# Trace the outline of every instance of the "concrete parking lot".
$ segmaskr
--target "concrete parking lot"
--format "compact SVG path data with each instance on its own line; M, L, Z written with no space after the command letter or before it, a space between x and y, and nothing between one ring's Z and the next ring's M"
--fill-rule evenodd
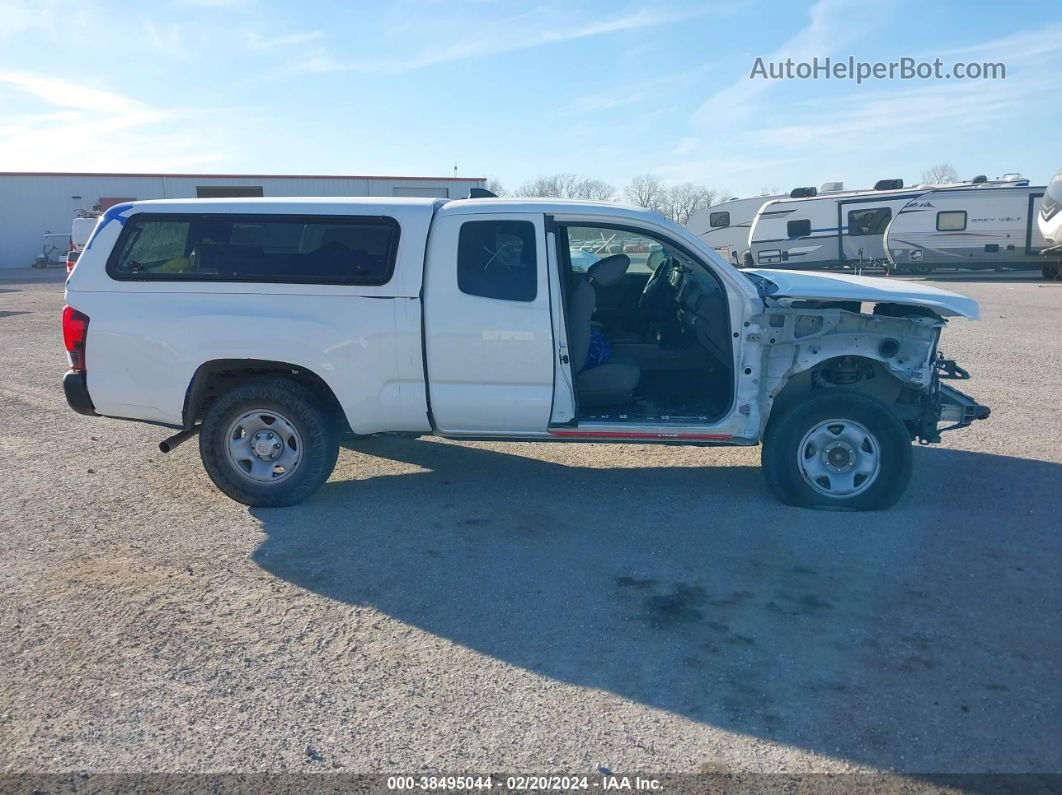
M898 507L876 514L821 513L784 507L770 497L758 469L759 450L612 445L455 443L439 440L367 439L348 445L330 482L306 504L290 509L246 509L217 493L200 466L195 442L164 457L155 445L168 432L147 425L78 416L66 408L59 381L65 365L59 326L63 284L52 273L0 273L0 540L0 771L594 771L751 771L1062 772L1062 620L1062 286L1024 274L948 275L938 282L981 301L983 320L951 322L942 348L974 374L962 388L993 407L992 419L915 452L915 481Z

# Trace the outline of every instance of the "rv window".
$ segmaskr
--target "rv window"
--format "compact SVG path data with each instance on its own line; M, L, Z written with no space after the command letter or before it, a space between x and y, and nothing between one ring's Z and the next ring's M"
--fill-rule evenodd
M462 293L489 298L518 301L533 301L537 293L535 226L527 221L474 221L465 223L461 226L458 245L457 268L458 286Z
M936 224L937 231L962 231L966 229L967 221L967 215L966 211L942 211L937 213Z
M848 236L882 235L891 220L891 208L885 207L881 208L855 210L848 212Z
M803 220L792 220L787 223L787 236L791 238L808 237L811 232L811 225L810 220L805 219Z
M711 227L726 227L730 225L730 213L725 211L723 212L719 212L711 213L709 217L709 222Z

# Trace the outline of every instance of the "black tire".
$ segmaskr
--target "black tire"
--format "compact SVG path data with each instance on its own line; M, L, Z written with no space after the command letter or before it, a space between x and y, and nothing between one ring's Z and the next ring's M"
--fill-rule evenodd
M280 377L261 377L240 383L220 395L210 407L203 421L199 437L200 454L207 473L221 491L238 502L255 507L275 507L295 505L317 491L333 471L338 457L339 435L334 418L314 391L291 379ZM256 409L272 410L285 418L301 440L299 461L289 474L277 483L252 482L238 471L227 450L227 433L231 425L247 412Z
M1062 264L1058 263L1053 263L1042 266L1042 275L1045 280L1053 281L1062 280Z
M811 395L803 401L775 409L766 431L761 456L761 462L766 480L773 493L784 503L800 507L840 510L877 510L890 507L902 496L911 477L912 467L911 437L906 427L890 408L881 402L860 392L842 389L828 389ZM844 497L836 497L824 494L812 487L805 478L800 463L800 448L805 436L817 426L831 419L850 420L863 426L876 443L879 468L873 480L862 492Z

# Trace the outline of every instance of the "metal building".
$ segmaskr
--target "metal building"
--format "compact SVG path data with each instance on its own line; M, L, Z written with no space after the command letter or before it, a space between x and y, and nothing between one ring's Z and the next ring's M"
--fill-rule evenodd
M141 199L248 196L406 196L453 198L468 197L470 188L485 186L485 178L371 176L150 174L0 172L0 268L28 267L41 255L47 234L49 244L65 249L64 235L69 235L77 210L103 210L115 203Z

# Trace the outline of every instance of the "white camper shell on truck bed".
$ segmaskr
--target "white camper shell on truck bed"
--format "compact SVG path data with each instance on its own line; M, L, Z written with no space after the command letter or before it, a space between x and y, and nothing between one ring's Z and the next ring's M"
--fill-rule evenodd
M215 484L230 497L251 505L288 505L308 497L326 480L337 459L339 434L434 434L461 439L599 441L750 445L762 441L767 482L780 498L795 505L879 509L897 500L910 476L912 439L937 442L942 432L988 416L988 409L940 380L963 372L936 352L947 317L977 317L975 301L928 286L853 277L738 271L686 230L651 212L595 202L482 198L454 201L321 198L153 201L113 206L102 218L68 282L62 328L71 366L63 382L69 405L80 413L141 420L181 431L161 444L165 452L198 432L202 461ZM572 241L620 236L624 252L574 264Z

